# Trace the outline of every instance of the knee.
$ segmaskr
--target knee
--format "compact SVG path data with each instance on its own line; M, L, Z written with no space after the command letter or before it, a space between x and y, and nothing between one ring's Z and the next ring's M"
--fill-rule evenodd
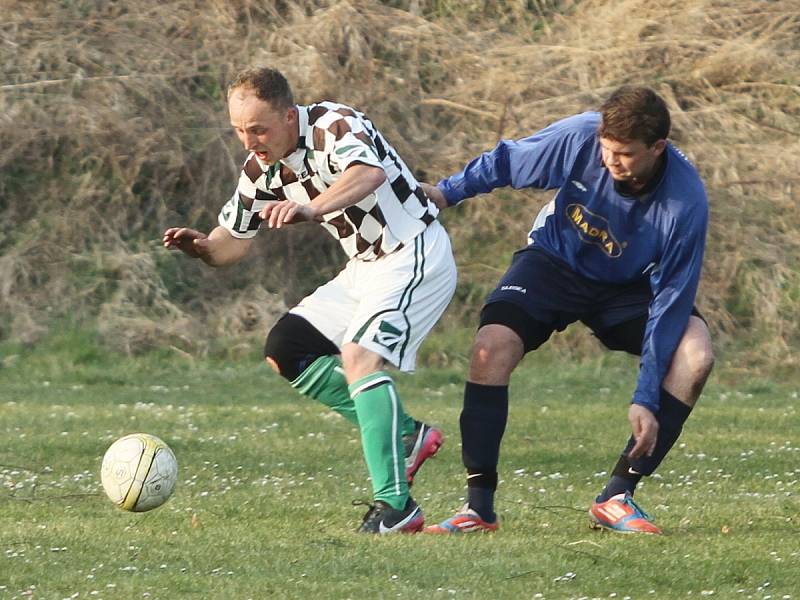
M472 349L472 367L479 370L486 370L497 366L497 363L501 362L499 355L499 345L496 339L479 331L474 341Z
M361 348L356 344L348 343L343 346L341 352L342 367L346 372L356 367L359 363L362 355Z
M268 334L264 346L264 358L266 363L273 371L288 378L287 373L291 370L289 367L287 339L287 328L283 319L278 321Z
M265 360L266 364L276 373L280 375L281 373L280 367L277 362L272 356L266 355Z
M689 324L676 353L676 360L681 364L679 368L692 385L702 387L712 370L715 360L710 334L707 326L704 321L694 316L690 318Z
M702 386L712 371L715 361L712 344L707 329L703 323L702 327L693 328L692 335L685 336L680 346L683 365L687 378L693 386Z
M385 361L381 356L355 343L348 343L343 346L341 351L342 365L347 381L351 383L365 376L380 370L384 367Z
M522 339L509 328L499 325L486 325L479 330L472 347L470 366L470 380L475 383L487 385L507 385L511 373L524 354Z
M693 348L688 352L687 359L687 365L691 381L696 384L701 384L705 382L713 369L715 362L715 357L710 344Z
M311 364L321 356L338 354L338 348L307 321L301 317L288 313L278 320L268 334L264 348L264 355L266 363L275 371L290 381L294 380Z

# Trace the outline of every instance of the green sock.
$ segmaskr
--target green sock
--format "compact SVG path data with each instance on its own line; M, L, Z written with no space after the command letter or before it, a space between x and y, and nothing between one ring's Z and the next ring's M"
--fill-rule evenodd
M350 396L339 356L333 355L327 355L319 358L303 371L298 378L291 382L291 385L301 393L314 399L330 407L354 425L359 424L354 403Z
M337 355L327 355L319 358L303 371L298 378L291 382L291 385L301 393L314 399L328 406L340 414L353 424L358 426L358 419L354 403L350 395L341 364L341 358ZM414 420L403 411L400 406L400 415L401 431L403 436L414 434L415 429Z
M373 486L373 498L385 502L398 510L403 509L409 496L409 492L405 472L405 463L401 429L402 406L391 378L386 372L378 371L360 379L349 386L349 390L354 401L362 436L362 447Z

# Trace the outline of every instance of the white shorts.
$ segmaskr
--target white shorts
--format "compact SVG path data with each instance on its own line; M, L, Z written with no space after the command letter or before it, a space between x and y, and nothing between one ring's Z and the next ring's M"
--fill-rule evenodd
M457 275L449 237L441 224L436 220L422 233L398 251L374 261L350 260L342 271L331 281L321 286L289 311L304 318L340 348L346 343L353 342L379 355L403 371L414 371L417 349L443 313L455 291Z

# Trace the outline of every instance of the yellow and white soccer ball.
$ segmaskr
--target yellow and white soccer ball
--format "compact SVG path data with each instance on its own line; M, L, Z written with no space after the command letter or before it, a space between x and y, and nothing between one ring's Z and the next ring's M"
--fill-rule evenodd
M102 485L109 499L120 508L127 511L144 512L162 505L172 494L177 480L177 461L171 449L158 437L144 433L134 433L120 438L109 447L103 458L101 472Z

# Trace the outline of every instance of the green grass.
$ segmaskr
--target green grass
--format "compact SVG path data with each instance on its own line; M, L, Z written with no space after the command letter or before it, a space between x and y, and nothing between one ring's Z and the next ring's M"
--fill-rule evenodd
M370 497L355 428L296 394L254 356L235 362L198 362L165 353L126 360L99 350L88 336L72 334L36 348L1 347L0 358L0 598L611 598L799 598L800 585L800 477L797 402L800 380L752 379L727 385L724 365L719 368L678 444L657 474L642 485L637 496L668 534L659 538L595 533L587 528L586 507L603 483L627 435L626 409L636 363L607 353L593 362L564 364L546 354L529 358L513 379L510 421L503 446L498 507L504 524L496 535L456 538L413 536L374 538L353 534L364 509L349 503ZM442 424L448 437L440 456L421 470L413 492L431 522L447 516L462 503L463 483L458 434L463 365L397 377L407 408L417 417ZM176 494L161 508L143 515L117 510L103 495L99 480L101 455L114 439L135 430L155 433L170 444L181 463Z

